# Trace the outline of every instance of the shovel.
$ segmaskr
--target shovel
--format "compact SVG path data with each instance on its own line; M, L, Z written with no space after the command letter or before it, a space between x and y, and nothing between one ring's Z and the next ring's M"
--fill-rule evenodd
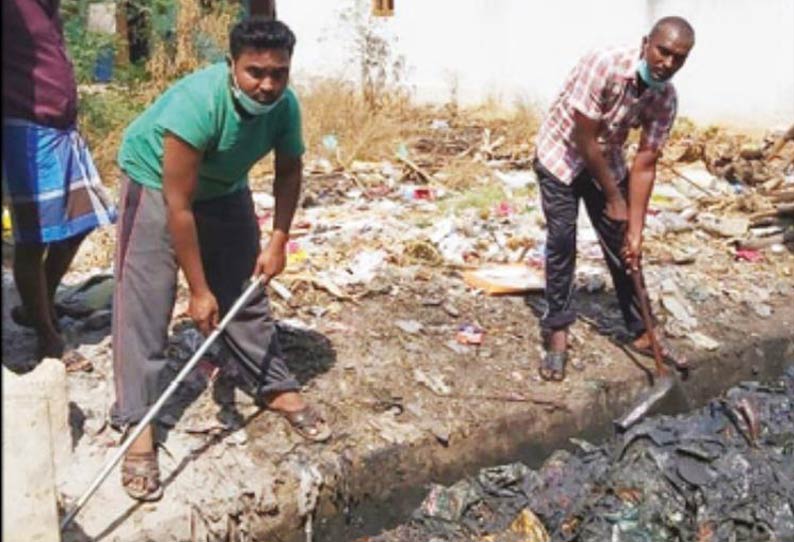
M685 394L677 377L663 362L661 350L658 344L649 308L647 293L643 284L641 267L630 273L634 284L635 290L640 302L640 307L644 325L650 339L654 357L656 373L653 386L641 394L639 399L628 412L614 422L618 430L625 431L645 416L650 410L668 397L672 397L680 406L687 406L688 402Z
M75 506L66 516L59 527L62 531L66 528L110 473L136 439L151 422L182 381L186 377L202 358L206 351L221 334L229 323L246 303L257 288L269 282L269 276L261 275L253 280L223 318L219 324L205 340L189 361L181 370L161 396L137 425L90 486L78 500ZM271 280L271 286L276 285ZM280 285L276 288L284 289Z

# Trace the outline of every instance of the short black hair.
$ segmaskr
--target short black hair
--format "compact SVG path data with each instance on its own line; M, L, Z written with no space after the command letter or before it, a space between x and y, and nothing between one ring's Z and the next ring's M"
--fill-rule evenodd
M289 27L281 21L259 16L244 18L232 28L229 40L230 53L233 59L237 59L245 48L260 50L265 49L280 49L287 50L291 57L296 41L296 37Z
M671 28L683 37L688 37L694 44L695 35L695 31L689 22L684 18L676 16L668 16L660 19L656 22L649 33L649 37L652 37L666 28Z

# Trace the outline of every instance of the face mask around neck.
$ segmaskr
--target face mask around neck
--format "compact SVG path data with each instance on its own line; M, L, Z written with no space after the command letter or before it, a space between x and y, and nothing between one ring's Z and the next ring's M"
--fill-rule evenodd
M269 104L264 104L248 96L238 85L234 71L234 65L230 67L232 78L232 94L244 111L253 116L259 116L267 114L275 108L284 98L285 94L283 93L273 102Z
M639 62L637 68L637 73L645 84L650 88L656 90L660 90L664 88L666 81L657 80L652 75L650 69L646 60L643 57Z

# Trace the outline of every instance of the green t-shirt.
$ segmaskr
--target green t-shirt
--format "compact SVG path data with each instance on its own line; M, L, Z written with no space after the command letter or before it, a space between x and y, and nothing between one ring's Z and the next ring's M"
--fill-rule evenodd
M218 63L187 76L178 81L141 114L125 131L118 156L119 167L134 181L155 189L162 189L163 155L163 136L167 130L203 153L195 200L206 200L230 194L244 188L248 182L248 172L255 163L273 149L284 155L298 157L304 153L305 147L302 139L300 105L292 88L286 88L284 99L267 114L243 119L235 108L229 82L229 71L226 63Z

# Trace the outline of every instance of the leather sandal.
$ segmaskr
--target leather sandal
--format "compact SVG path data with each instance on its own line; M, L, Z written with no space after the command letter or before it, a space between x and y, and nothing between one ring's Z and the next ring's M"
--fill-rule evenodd
M76 350L72 349L73 350L67 350L60 358L66 368L66 373L79 372L89 372L93 371L93 365L91 361L82 354Z
M277 410L289 423L293 430L306 439L314 442L323 442L328 440L332 435L331 429L323 418L313 407L306 405L303 409L291 412L281 410Z
M121 468L122 478L122 485L129 496L134 499L145 502L153 502L162 498L163 490L161 483L157 454L156 450L151 452L137 453L128 452L124 457Z
M67 373L81 372L89 372L93 371L93 363L76 349L62 346L53 349L43 348L40 344L37 354L39 360L46 358L58 358L64 365Z
M567 351L553 351L549 350L545 354L541 362L539 369L539 373L542 379L546 381L560 382L565 379L565 370L568 359Z

